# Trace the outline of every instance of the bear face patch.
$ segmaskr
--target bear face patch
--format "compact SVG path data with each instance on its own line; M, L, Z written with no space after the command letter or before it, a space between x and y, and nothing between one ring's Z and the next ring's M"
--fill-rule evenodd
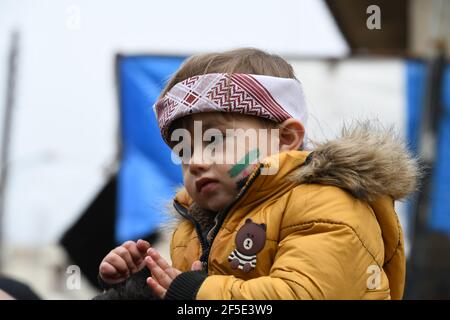
M228 260L232 269L240 269L244 272L248 272L254 269L257 261L256 254L262 250L265 244L266 236L266 224L260 224L254 223L251 219L247 219L242 227L237 232L235 240L236 247L229 256Z

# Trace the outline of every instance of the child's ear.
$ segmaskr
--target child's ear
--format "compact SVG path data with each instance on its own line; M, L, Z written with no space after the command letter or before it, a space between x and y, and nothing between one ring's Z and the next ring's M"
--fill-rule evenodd
M303 144L303 140L305 131L304 126L298 120L290 118L286 120L279 125L279 137L280 145L279 150L281 151L298 150L301 146Z

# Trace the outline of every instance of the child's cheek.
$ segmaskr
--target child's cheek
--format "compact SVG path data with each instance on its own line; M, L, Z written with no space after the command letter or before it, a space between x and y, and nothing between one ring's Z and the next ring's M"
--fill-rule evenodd
M235 187L237 191L241 190L247 181L250 175L258 165L257 163L253 164L249 164L244 168L236 175L233 177L231 177L230 172L231 171L232 172L234 166L230 166L230 170L229 169L228 173L230 176L234 183Z
M183 183L186 190L188 194L192 197L195 195L195 184L193 176L190 174L189 173L188 169L185 169L183 166L183 172L182 170L183 176Z

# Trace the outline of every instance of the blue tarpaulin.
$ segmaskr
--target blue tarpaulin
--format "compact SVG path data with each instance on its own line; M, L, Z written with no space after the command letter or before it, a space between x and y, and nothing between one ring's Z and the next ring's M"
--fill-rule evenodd
M173 196L176 188L182 184L181 167L172 163L170 151L161 138L157 123L152 107L168 79L179 67L185 57L143 56L119 57L118 62L119 94L120 99L121 147L121 164L118 179L118 197L116 235L117 243L147 235L156 230L165 219L165 211Z
M447 67L444 73L444 76L442 92L442 105L443 109L442 116L440 120L439 132L437 144L436 166L434 172L433 187L431 197L432 205L431 209L430 226L434 229L446 232L450 234L450 67Z
M432 229L442 231L450 234L450 68L448 65L444 71L444 75L441 100L443 109L439 122L437 136L437 143L435 163L433 171L431 191L429 199L431 210L428 223ZM424 103L424 97L426 88L427 72L427 67L426 62L415 60L407 62L407 100L408 138L413 151L417 152L417 147Z

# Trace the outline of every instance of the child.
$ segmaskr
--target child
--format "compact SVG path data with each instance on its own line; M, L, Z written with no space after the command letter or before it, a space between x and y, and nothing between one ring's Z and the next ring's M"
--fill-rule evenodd
M146 241L128 242L109 253L100 265L100 278L104 284L116 285L109 298L150 297L173 299L402 299L405 276L405 261L402 231L394 209L394 201L414 192L417 175L416 163L391 131L378 130L366 122L343 130L342 137L316 146L312 152L305 149L305 128L308 113L301 86L289 64L279 57L254 49L239 49L223 53L200 55L188 59L168 83L155 107L157 117L163 139L181 158L185 187L175 195L174 206L181 219L171 238L171 266Z

